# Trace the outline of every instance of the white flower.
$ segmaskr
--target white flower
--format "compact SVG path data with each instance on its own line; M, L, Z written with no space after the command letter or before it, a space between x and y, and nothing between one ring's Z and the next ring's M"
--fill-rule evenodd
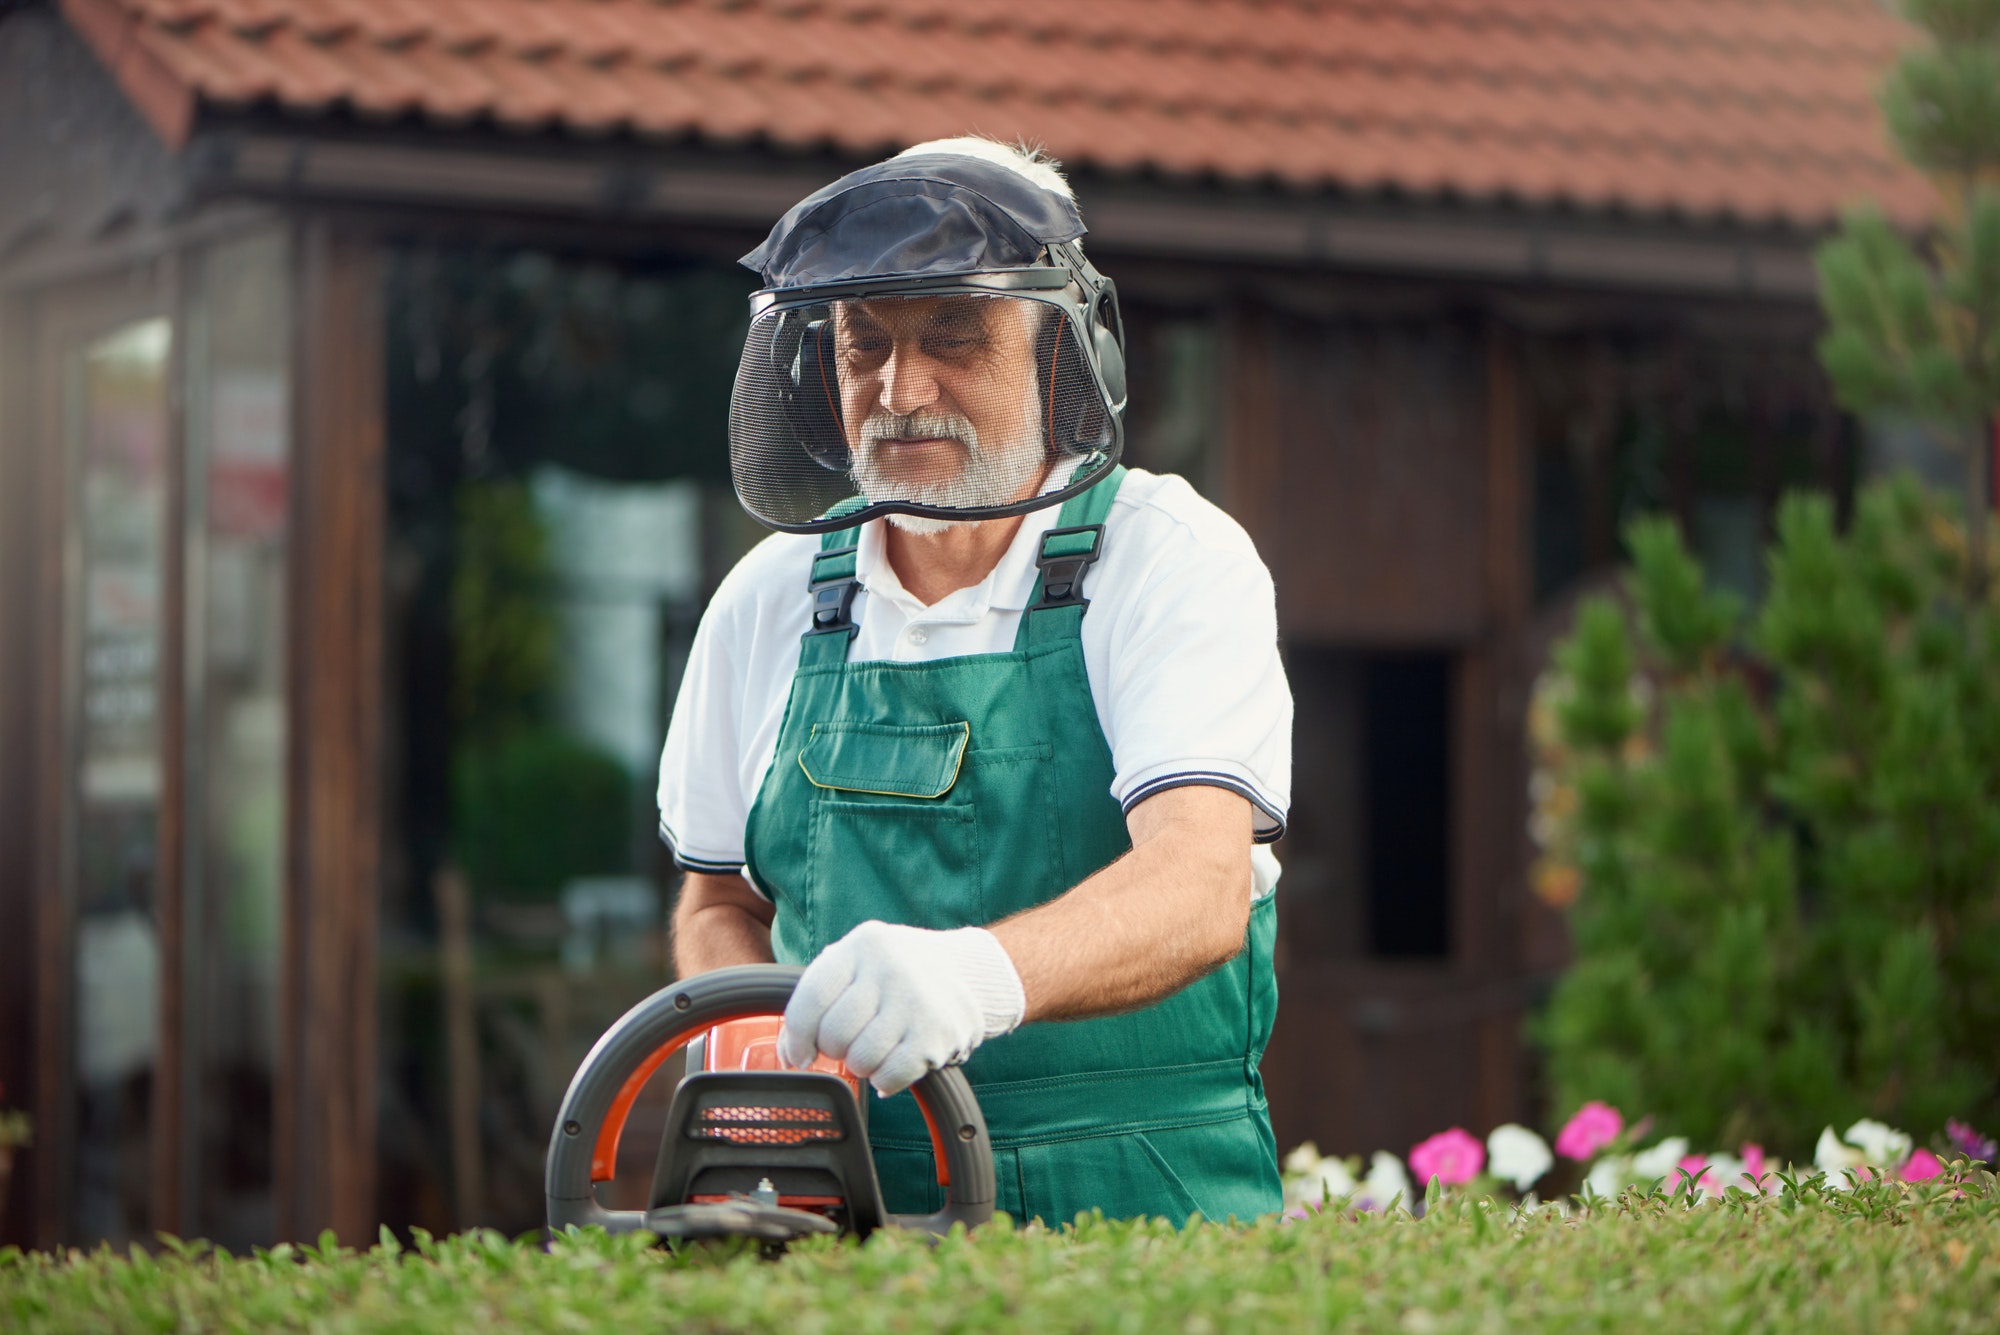
M1849 1184L1844 1171L1861 1168L1867 1162L1865 1153L1842 1142L1835 1134L1831 1126L1826 1126L1816 1144L1814 1163L1826 1176L1828 1185L1836 1189L1845 1190Z
M1896 1168L1906 1162L1912 1150L1912 1138L1906 1134L1877 1121L1862 1119L1849 1128L1844 1137L1849 1144L1860 1148L1866 1156L1866 1162L1871 1165L1888 1168Z
M1356 1184L1348 1162L1321 1155L1315 1143L1307 1140L1285 1157L1283 1181L1285 1201L1288 1207L1302 1205L1317 1208L1329 1202L1340 1202L1353 1193Z
M1690 1142L1686 1137L1669 1137L1653 1147L1633 1156L1631 1167L1636 1180L1643 1185L1659 1178L1665 1188L1670 1189L1679 1181L1674 1169L1689 1152Z
M1592 1165L1585 1178L1584 1185L1586 1194L1606 1198L1614 1197L1625 1186L1633 1180L1634 1157L1627 1155L1606 1155Z
M1509 1123L1496 1127L1487 1139L1488 1169L1496 1176L1512 1182L1518 1191L1525 1193L1553 1164L1553 1156L1547 1144L1537 1133L1519 1124Z
M1361 1186L1359 1201L1366 1208L1387 1210L1392 1199L1400 1197L1397 1208L1409 1213L1412 1204L1409 1179L1400 1158L1379 1149L1373 1154L1367 1175Z
M1311 1171L1285 1179L1288 1204L1300 1204L1318 1207L1327 1203L1340 1203L1355 1192L1356 1181L1344 1162L1335 1158L1324 1158Z
M1288 1175L1303 1175L1316 1169L1322 1161L1323 1157L1314 1141L1304 1141L1288 1155L1283 1162L1283 1172Z

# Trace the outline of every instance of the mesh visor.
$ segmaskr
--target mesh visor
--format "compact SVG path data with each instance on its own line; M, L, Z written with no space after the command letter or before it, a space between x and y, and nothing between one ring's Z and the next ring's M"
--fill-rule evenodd
M986 519L1052 505L1093 482L1115 462L1117 432L1065 307L1031 297L983 292L847 298L765 310L751 324L729 415L732 475L741 502L761 523L793 532L848 526L877 514L898 512L942 519Z

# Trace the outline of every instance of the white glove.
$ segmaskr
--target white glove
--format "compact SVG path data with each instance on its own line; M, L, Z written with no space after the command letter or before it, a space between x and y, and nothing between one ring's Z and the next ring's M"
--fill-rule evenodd
M965 1060L984 1040L1016 1029L1025 1014L1025 997L1019 975L1005 950L991 933L977 926L942 932L869 920L826 948L805 970L785 1011L778 1049L781 1059L795 1068L809 1065L816 1051L845 1063L851 1072L870 1080L880 1096L898 1093L931 1070Z

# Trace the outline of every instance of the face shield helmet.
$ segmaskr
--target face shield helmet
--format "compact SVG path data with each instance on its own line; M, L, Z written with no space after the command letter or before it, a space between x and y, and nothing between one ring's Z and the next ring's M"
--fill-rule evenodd
M752 318L729 412L732 479L749 514L770 527L798 533L848 527L878 515L899 513L943 522L999 518L1059 503L1108 474L1121 452L1124 381L1123 337L1114 288L1086 260L1076 242L1084 230L1073 203L1000 164L942 153L891 160L841 179L797 205L745 261L768 285L752 297Z

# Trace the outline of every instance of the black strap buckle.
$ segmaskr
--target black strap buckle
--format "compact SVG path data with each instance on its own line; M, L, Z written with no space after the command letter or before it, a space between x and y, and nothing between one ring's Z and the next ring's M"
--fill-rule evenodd
M1044 536L1036 563L1042 574L1041 598L1028 611L1035 611L1072 606L1087 607L1089 600L1083 596L1082 588L1084 573L1099 557L1102 547L1102 525L1090 525L1049 530ZM1049 553L1050 540L1082 534L1089 534L1092 542L1086 551Z
M858 634L858 625L852 617L852 605L861 585L853 574L844 574L828 578L809 580L809 590L812 600L812 623L806 635L845 633L851 636ZM857 549L850 547L816 554L814 568L818 569L821 561L838 564L837 558L853 553Z
M812 624L807 634L812 635L845 632L851 635L858 633L858 625L852 618L852 604L860 586L858 580L843 580L814 586L812 590L813 603Z

